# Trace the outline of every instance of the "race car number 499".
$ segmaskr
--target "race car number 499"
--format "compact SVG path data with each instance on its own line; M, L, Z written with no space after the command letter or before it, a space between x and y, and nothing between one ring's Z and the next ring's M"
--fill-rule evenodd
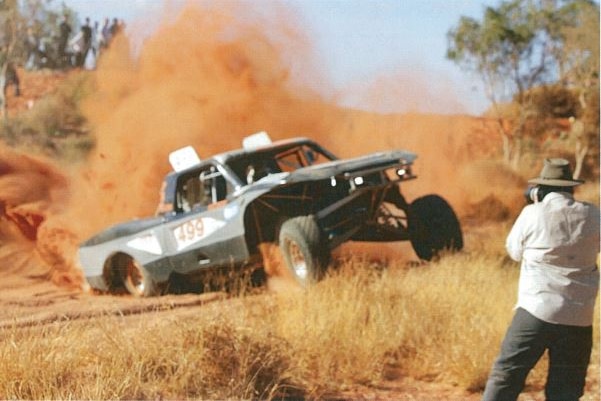
M225 222L211 218L196 218L187 221L173 229L173 234L177 244L177 250L181 250L197 242L210 235L225 225Z

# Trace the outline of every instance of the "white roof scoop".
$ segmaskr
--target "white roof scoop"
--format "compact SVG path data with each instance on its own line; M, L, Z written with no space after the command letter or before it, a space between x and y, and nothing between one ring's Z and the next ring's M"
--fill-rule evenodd
M169 161L172 167L175 172L179 172L185 170L189 168L197 165L202 161L192 146L187 146L185 147L174 151L169 154Z
M242 142L243 149L247 150L251 150L270 145L272 141L268 134L265 131L261 131L244 138Z

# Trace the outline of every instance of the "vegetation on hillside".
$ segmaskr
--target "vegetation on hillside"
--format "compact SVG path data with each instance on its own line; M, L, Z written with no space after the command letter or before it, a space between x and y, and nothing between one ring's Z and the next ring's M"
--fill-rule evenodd
M591 0L548 1L544 0L501 0L498 6L486 7L481 20L462 16L459 23L448 32L449 45L447 57L467 71L475 73L483 82L492 107L489 115L498 120L498 128L503 140L502 146L503 160L514 168L519 168L523 155L544 153L543 145L550 139L562 140L569 137L568 148L575 163L575 177L579 176L588 157L592 167L599 165L599 4ZM551 125L541 126L540 122L550 118L568 120L563 126Z
M3 118L7 118L8 103L5 83L14 81L17 67L25 65L29 58L44 59L43 65L57 67L55 62L57 58L55 42L59 34L59 20L61 15L66 17L73 23L75 17L73 11L62 2L58 5L51 0L1 0L0 5L0 50L0 114Z
M18 149L25 150L29 153L36 153L48 156L65 163L80 161L94 147L94 141L81 108L82 103L92 91L93 85L93 78L91 74L86 72L74 72L44 97L34 102L31 108L10 118L6 118L0 126L0 138L5 144Z
M0 3L0 22L4 28L0 32L0 110L1 114L0 139L10 146L26 150L31 153L40 153L64 162L71 162L79 160L93 147L93 141L89 133L81 108L81 103L91 91L91 76L82 72L73 72L56 88L52 86L43 89L45 93L42 98L28 98L28 109L16 115L7 111L15 106L9 103L9 97L14 104L18 98L10 98L7 93L7 82L14 85L10 80L10 73L21 75L20 79L21 92L27 88L27 78L22 75L60 75L61 71L46 69L26 71L22 68L28 63L28 57L56 58L55 44L58 33L59 21L62 15L67 16L74 24L74 13L64 3L58 4L52 0L5 0Z

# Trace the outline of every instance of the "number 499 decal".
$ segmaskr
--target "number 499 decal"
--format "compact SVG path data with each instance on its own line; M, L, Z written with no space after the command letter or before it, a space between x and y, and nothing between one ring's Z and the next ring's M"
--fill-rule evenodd
M205 238L225 225L225 222L211 218L196 218L187 221L176 227L172 231L176 241L178 251L183 249Z

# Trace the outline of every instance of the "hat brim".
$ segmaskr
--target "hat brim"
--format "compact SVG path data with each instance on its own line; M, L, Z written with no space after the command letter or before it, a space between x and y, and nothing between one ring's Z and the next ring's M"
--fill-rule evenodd
M581 180L574 180L552 179L535 178L528 181L528 183L532 184L549 186L562 187L568 187L581 185L585 182Z

